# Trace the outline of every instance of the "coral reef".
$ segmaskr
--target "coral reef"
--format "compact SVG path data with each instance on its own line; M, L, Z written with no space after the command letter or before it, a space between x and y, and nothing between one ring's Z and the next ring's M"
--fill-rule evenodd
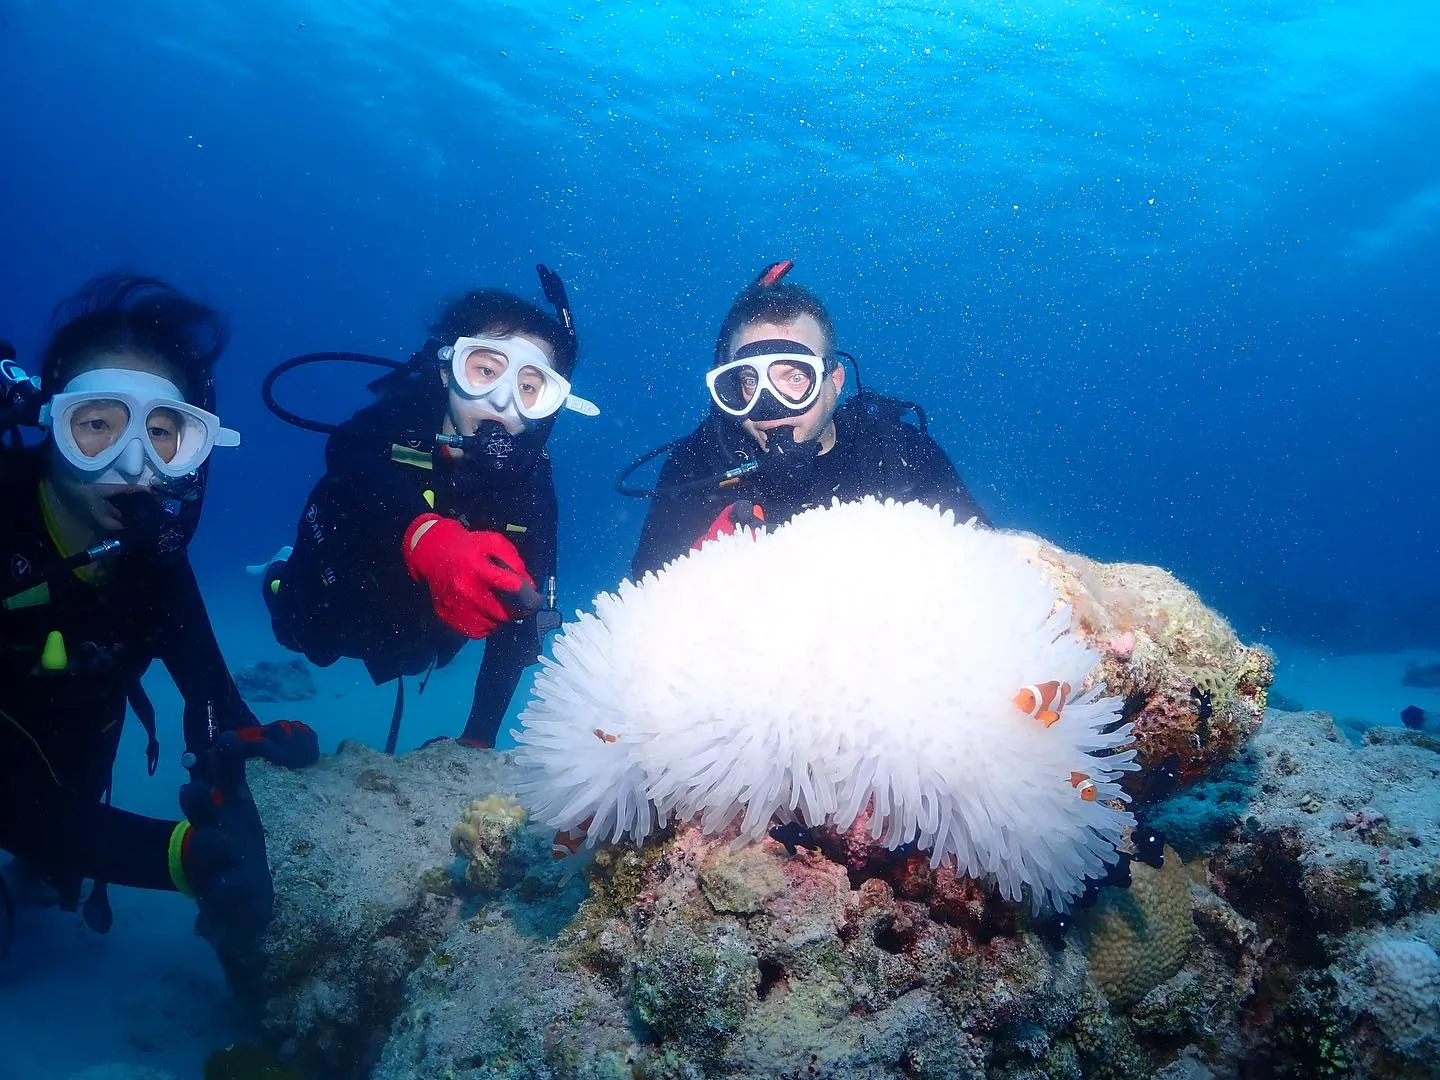
M474 800L467 808L451 833L451 849L467 861L463 877L473 888L488 891L503 887L506 856L510 854L522 832L526 817L525 811L515 799L497 794Z
M299 657L282 661L263 660L236 671L233 677L241 696L251 703L277 703L307 701L316 698L317 688L309 665Z
M1365 949L1355 975L1348 979L1347 1004L1354 1011L1368 1017L1377 1027L1387 1049L1398 1055L1420 1062L1440 1063L1440 958L1430 944L1413 938L1382 938Z
M1222 805L1231 825L1217 847L1213 839L1215 803L1197 819L1200 836L1183 836L1187 815L1173 807L1163 816L1181 846L1209 847L1208 880L1272 943L1265 953L1248 1024L1251 1058L1281 1077L1434 1077L1436 1055L1435 1015L1421 1008L1440 934L1440 751L1404 729L1374 729L1359 748L1349 744L1328 713L1272 713L1238 760L1218 776L1219 784L1242 794ZM1196 792L1180 797L1180 804L1200 805Z
M229 958L237 989L263 1019L272 1048L310 1073L334 1077L583 1080L790 1077L946 1078L1150 1077L1200 1061L1222 1072L1234 1065L1240 1004L1253 986L1254 930L1221 899L1206 891L1189 963L1177 972L1151 970L1146 993L1124 1015L1086 978L1090 965L1078 940L1058 948L1027 929L1024 910L918 856L868 863L874 847L836 833L829 851L860 857L852 867L822 851L769 839L740 847L691 825L675 827L642 847L602 847L586 872L566 883L542 836L515 831L508 756L439 744L393 760L352 745L303 774L256 766L251 781L267 821L283 913L256 956ZM449 833L471 851L487 846L483 836L509 837L500 886L476 895L457 875L437 871L450 858ZM1156 895L1190 881L1177 861L1153 878Z
M1291 903L1328 868L1304 863L1302 843L1286 845L1288 814L1319 828L1309 797L1278 784L1280 749L1298 750L1289 719L1278 742L1262 726L1256 743L1214 780L1153 809L1176 816L1176 847L1159 871L1134 863L1131 891L1106 889L1065 943L1055 920L1041 917L888 832L883 808L859 804L844 829L783 824L657 819L644 846L600 844L585 868L551 859L550 838L516 805L522 777L514 755L440 744L393 759L351 744L299 774L253 763L250 779L266 825L279 902L277 918L257 950L223 955L236 990L261 1019L268 1048L306 1073L331 1077L582 1080L752 1080L759 1077L1039 1080L1043 1077L1133 1078L1235 1075L1255 1061L1279 1068L1274 1046L1290 1039L1296 1061L1399 1061L1406 1052L1375 1012L1376 966L1356 947L1327 953L1316 930L1287 936L1252 892L1279 879ZM1144 729L1151 776L1130 785L1146 799L1217 766L1256 725L1270 675L1269 654L1246 648L1189 590L1154 568L1097 565L1024 537L1003 540L1041 569L1074 612L1056 604L1046 618L1071 621L1091 657L1062 709L1098 699L1101 678L1126 690L1125 717ZM1322 835L1411 871L1392 845L1429 843L1411 817L1378 795L1339 806ZM1026 813L1033 793L1006 789L1006 813ZM591 732L574 767L614 745ZM1384 754L1434 755L1412 742L1385 746ZM1429 929L1408 924L1407 935L1436 946ZM1072 810L1096 806L1069 791ZM1192 823L1177 808L1205 807Z

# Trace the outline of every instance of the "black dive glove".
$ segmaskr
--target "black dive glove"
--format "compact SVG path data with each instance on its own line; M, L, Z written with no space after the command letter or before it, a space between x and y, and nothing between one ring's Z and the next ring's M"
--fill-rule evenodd
M181 892L198 900L197 932L211 941L232 935L252 936L262 930L272 917L274 900L273 884L268 865L263 827L244 774L245 750L233 732L223 732L207 755L206 779L197 779L181 787L180 807L188 820L178 824L170 842L171 875Z

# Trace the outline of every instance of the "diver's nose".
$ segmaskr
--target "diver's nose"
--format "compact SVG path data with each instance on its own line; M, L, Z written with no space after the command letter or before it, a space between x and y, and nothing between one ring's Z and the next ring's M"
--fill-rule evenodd
M512 388L507 380L501 379L496 382L488 397L489 404L497 411L503 411L511 407L513 400Z
M142 477L145 466L145 452L140 440L136 438L131 440L125 447L115 462L115 467L120 474L131 482L138 483Z

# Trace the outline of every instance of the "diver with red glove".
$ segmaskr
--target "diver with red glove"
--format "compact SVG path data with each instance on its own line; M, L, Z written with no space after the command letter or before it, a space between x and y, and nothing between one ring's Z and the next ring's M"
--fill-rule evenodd
M450 302L431 328L431 337L405 364L356 354L320 353L295 358L276 368L265 382L264 395L273 412L297 426L327 433L326 470L304 505L292 550L264 569L263 590L277 640L323 667L345 656L362 660L376 685L397 679L396 706L386 750L395 750L406 675L421 676L450 662L468 640L486 641L469 714L458 741L474 747L491 747L525 668L539 660L543 633L559 624L555 606L558 511L546 441L562 411L594 417L599 409L571 392L578 345L567 297L559 278L543 266L536 269L555 316L516 296L494 289L474 290ZM368 364L393 369L369 386L379 399L338 426L298 417L275 403L271 390L277 376L298 366L337 361Z

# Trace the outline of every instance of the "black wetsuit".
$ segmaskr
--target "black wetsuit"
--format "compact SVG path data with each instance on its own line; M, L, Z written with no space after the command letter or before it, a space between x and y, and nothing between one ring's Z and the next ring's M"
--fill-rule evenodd
M153 889L175 889L168 866L168 844L177 820L152 819L104 804L130 694L153 659L161 659L184 697L184 748L199 755L209 747L213 733L257 724L238 693L222 657L192 569L184 552L168 555L120 554L92 584L70 572L55 573L62 558L44 521L39 491L44 450L0 453L0 592L12 609L0 611L0 846L48 875L66 900L73 900L84 878ZM64 670L47 670L41 663L46 644L58 631L66 655ZM20 607L17 596L44 596L30 591L49 577L47 601Z
M791 473L768 465L737 486L710 485L672 495L658 494L652 501L631 570L637 579L688 551L728 504L748 499L762 506L766 523L779 524L807 508L862 499L865 495L926 503L955 512L957 519L991 524L986 514L970 494L943 449L925 433L900 418L903 404L867 392L866 399L852 398L835 411L836 443L801 472ZM668 454L657 485L661 491L717 475L752 457L766 460L750 438L714 414Z
M555 574L558 509L548 457L541 455L525 476L507 478L432 456L427 445L445 405L429 396L419 402L398 396L383 399L356 414L331 436L326 449L327 470L308 498L278 591L267 597L277 640L323 667L344 656L362 659L376 684L448 664L467 640L436 618L428 586L411 578L403 561L402 540L409 525L418 515L433 512L457 519L469 529L499 531L514 543L538 587ZM537 619L533 616L499 626L487 639L464 736L491 746L525 668L537 661L542 649ZM429 436L415 425L430 422Z

